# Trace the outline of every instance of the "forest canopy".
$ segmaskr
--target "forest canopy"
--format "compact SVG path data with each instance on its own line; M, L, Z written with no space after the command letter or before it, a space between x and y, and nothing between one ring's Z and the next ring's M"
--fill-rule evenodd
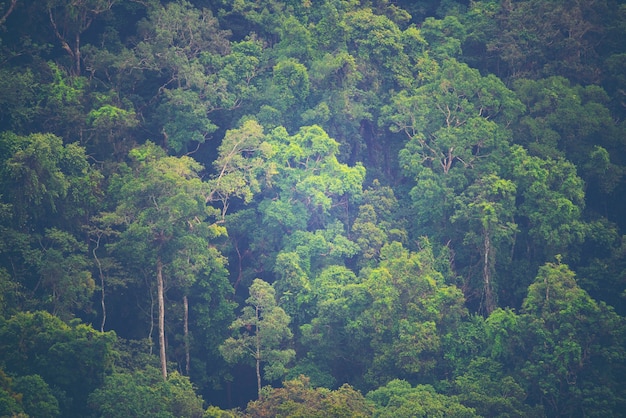
M0 417L243 417L620 416L626 409L626 13L623 0L397 0L47 0L0 0Z

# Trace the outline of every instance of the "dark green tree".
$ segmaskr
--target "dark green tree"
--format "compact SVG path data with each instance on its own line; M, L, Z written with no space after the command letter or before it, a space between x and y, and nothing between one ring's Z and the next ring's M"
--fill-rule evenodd
M194 271L200 270L215 254L210 251L208 242L224 233L224 229L210 220L217 214L206 203L209 192L207 186L198 176L201 166L189 157L167 157L162 149L151 143L130 152L133 164L122 171L111 185L111 192L116 195L118 202L112 221L118 223L122 229L118 238L111 248L124 261L129 260L128 265L138 271L145 270L156 281L157 292L159 345L163 380L167 378L167 361L165 339L165 305L166 275L170 272L168 280L169 286L187 288L195 278Z

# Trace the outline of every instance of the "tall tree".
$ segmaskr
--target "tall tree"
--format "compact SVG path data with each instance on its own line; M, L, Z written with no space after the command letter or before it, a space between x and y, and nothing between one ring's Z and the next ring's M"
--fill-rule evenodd
M226 360L233 363L250 357L255 363L258 394L258 398L262 399L261 363L265 364L264 371L264 377L268 380L274 380L283 376L286 371L286 366L295 355L295 350L285 347L293 335L289 327L290 317L276 304L275 292L272 286L260 279L255 279L250 288L250 295L240 317L232 323L231 327L235 332L234 336L228 338L220 347L220 351Z
M451 219L454 222L465 219L468 231L465 236L464 243L471 245L478 246L481 257L483 286L479 310L488 315L497 307L496 293L494 289L493 277L495 272L496 252L502 241L507 241L511 242L518 227L514 222L516 188L512 181L502 179L494 174L487 174L472 184L456 199L457 205L455 213ZM480 225L477 229L475 223Z
M209 252L208 241L224 233L224 228L210 221L216 212L206 205L208 189L198 176L201 165L188 157L167 157L162 149L149 142L147 144L130 152L132 163L130 167L124 169L113 181L111 191L117 196L118 204L115 213L122 229L118 241L113 244L113 250L126 259L126 263L150 263L149 271L155 277L157 288L159 346L160 352L162 378L167 379L167 363L165 333L165 306L166 274L171 266L180 266L182 256L186 264L185 269L191 269L204 261ZM148 266L136 266L141 269ZM186 274L183 269L180 274ZM175 283L173 274L171 280Z

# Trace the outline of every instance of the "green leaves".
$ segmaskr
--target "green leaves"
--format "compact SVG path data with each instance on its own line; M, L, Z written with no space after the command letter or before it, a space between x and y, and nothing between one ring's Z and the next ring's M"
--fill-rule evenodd
M105 417L150 416L162 418L166 418L183 416L199 418L203 416L202 399L195 394L192 386L188 379L175 372L164 382L160 377L158 370L150 367L143 370L132 372L113 373L106 378L104 384L89 396L89 403L96 416Z
M247 359L253 360L256 364L258 390L259 400L262 396L260 366L264 363L264 377L268 380L275 380L283 376L286 372L286 365L295 357L295 351L284 346L293 337L289 325L290 318L283 309L276 305L275 291L270 284L259 279L255 279L250 287L250 296L246 301L247 306L243 308L241 316L232 323L231 328L235 331L233 336L228 338L220 347L221 354L228 362L232 363Z
M99 333L89 326L76 321L69 325L64 324L61 320L45 312L38 311L33 313L20 313L2 322L0 326L0 354L4 370L22 376L39 375L51 387L57 388L53 393L58 400L62 415L73 416L87 413L86 403L88 394L101 384L105 374L111 371L113 356L113 344L116 338L114 333ZM48 406L30 404L34 408L53 408L54 400L47 395ZM32 397L31 387L28 391L29 401L36 402ZM42 381L32 380L31 384L42 386Z
M426 385L420 385L413 387L407 381L395 379L385 385L367 394L367 399L373 401L376 406L375 417L422 417L441 416L474 417L478 416L473 409L463 405L454 397L437 393L432 386Z

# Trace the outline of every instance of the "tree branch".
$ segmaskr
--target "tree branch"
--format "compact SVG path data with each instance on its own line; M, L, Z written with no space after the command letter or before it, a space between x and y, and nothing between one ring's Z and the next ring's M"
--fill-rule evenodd
M0 19L0 25L4 24L4 23L9 16L13 11L16 5L17 1L18 0L11 0L11 3L8 10L7 11Z

